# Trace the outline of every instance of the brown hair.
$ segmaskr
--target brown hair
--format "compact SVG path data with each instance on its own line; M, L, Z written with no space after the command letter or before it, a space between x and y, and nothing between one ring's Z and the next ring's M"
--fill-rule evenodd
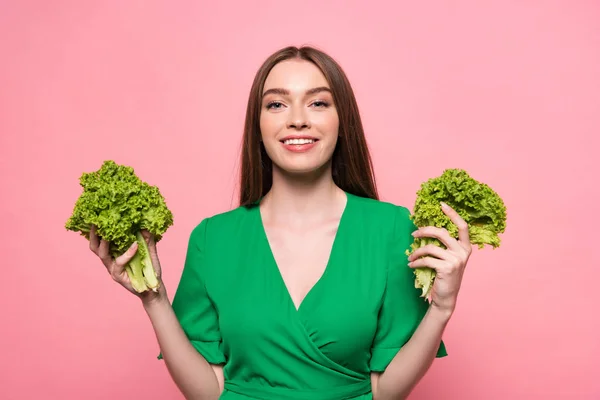
M259 69L251 87L246 113L241 156L240 191L240 206L245 206L256 202L268 192L272 185L272 162L268 156L261 140L260 129L260 116L264 84L271 69L282 60L299 59L311 62L320 69L331 87L333 98L339 117L339 138L332 157L332 173L334 182L343 190L358 196L378 199L372 161L369 153L357 104L352 88L344 72L335 60L323 52L309 46L298 47L290 46L277 51L268 58Z

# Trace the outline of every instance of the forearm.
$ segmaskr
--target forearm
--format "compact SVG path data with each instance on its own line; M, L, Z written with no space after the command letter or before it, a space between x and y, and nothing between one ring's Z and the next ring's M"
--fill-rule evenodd
M377 400L400 399L405 399L428 370L436 356L446 326L450 318L451 313L442 311L434 307L430 307L412 337L399 351L381 375L377 381L377 387L375 392Z
M216 376L211 366L198 352L191 344L180 324L166 295L162 299L154 301L148 304L144 303L144 308L150 319L156 335L163 359L172 378L186 399L203 400L219 399L221 390Z

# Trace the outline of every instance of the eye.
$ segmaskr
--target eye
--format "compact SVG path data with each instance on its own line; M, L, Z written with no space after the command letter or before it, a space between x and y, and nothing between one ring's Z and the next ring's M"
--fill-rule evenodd
M316 107L319 108L325 108L329 106L329 103L328 103L324 101L316 101L312 104Z
M267 109L278 109L282 107L283 105L283 104L277 101L273 101L269 103L266 106Z

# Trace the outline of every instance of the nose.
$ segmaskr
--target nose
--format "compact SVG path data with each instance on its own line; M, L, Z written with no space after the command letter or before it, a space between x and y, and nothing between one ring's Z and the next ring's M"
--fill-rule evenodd
M289 118L287 124L288 129L296 129L298 130L306 128L310 128L310 123L306 111L304 107L298 106L300 107L291 107L291 110L289 114Z

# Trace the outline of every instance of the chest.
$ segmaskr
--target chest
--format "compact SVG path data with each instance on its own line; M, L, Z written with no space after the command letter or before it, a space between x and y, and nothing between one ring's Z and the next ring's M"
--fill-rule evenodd
M336 238L339 224L339 220L331 220L310 228L296 229L284 228L276 226L265 226L265 231L273 258L291 298L297 309L303 300L324 274L330 261Z
M211 273L206 281L206 287L219 315L219 329L223 339L223 351L229 356L241 361L253 362L256 349L271 354L273 344L292 353L296 350L314 360L332 361L359 370L368 356L374 335L386 281L386 242L380 235L380 229L366 229L351 219L332 221L305 229L280 228L267 222L263 225L259 224L217 243L223 249L210 252L206 262Z

